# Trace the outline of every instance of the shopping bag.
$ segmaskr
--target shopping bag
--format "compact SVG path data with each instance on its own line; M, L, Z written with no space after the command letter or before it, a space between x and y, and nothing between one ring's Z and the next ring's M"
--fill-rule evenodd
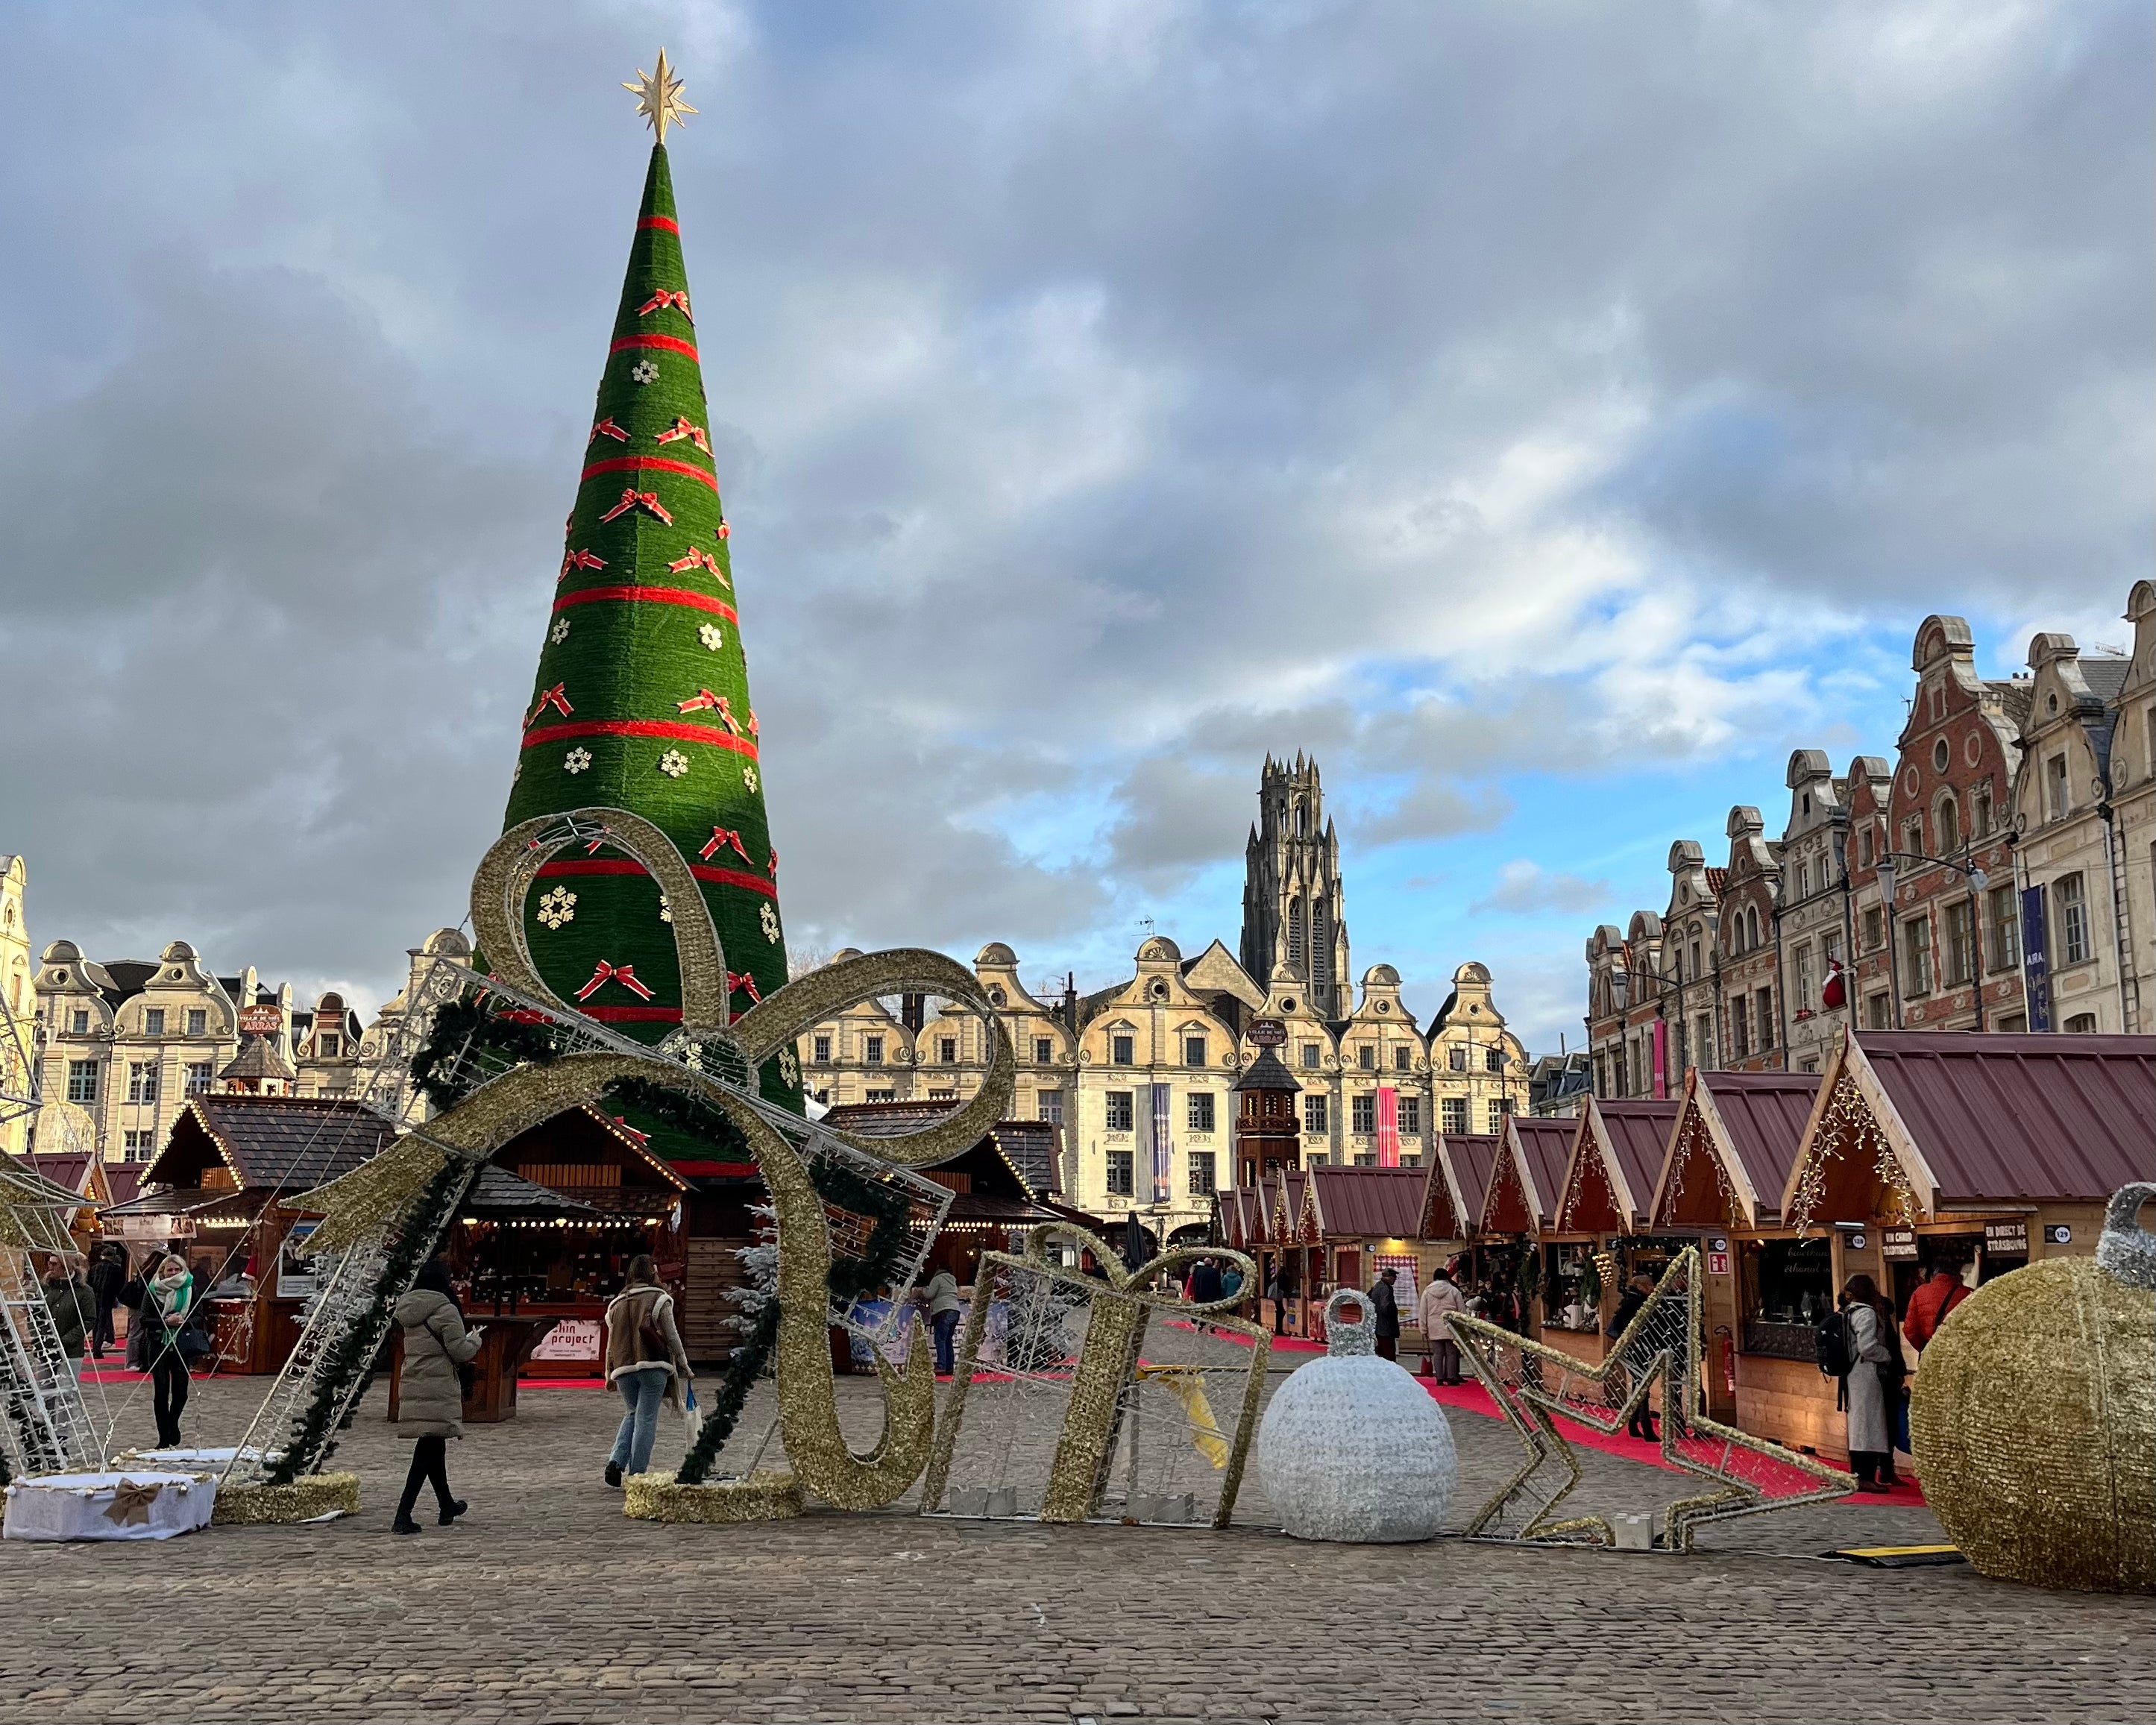
M683 1401L686 1440L690 1445L695 1445L700 1435L704 1418L696 1401L693 1384L685 1388Z

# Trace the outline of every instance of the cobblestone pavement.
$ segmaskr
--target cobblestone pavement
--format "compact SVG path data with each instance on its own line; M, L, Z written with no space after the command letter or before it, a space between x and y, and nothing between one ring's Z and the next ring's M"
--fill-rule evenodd
M1392 1548L1301 1545L1270 1531L1255 1490L1231 1531L1082 1528L826 1512L767 1527L676 1527L628 1522L598 1476L618 1405L598 1390L527 1390L515 1422L471 1430L449 1464L472 1511L458 1526L399 1539L387 1529L408 1449L393 1439L375 1391L338 1456L363 1477L364 1512L323 1527L217 1529L161 1545L0 1546L0 1721L1099 1719L1840 1720L2128 1719L2156 1712L2145 1602L2051 1594L1984 1581L1964 1567L1882 1573L1815 1558L1831 1547L1938 1539L1924 1511L1834 1505L1708 1528L1692 1557L1501 1548L1450 1539ZM1594 1507L1650 1509L1682 1487L1681 1479L1617 1457L1588 1453L1582 1497ZM1465 1507L1480 1501L1514 1466L1517 1446L1498 1420L1455 1412ZM187 1424L192 1442L233 1441L264 1386L219 1381L198 1387ZM844 1384L850 1429L874 1430L873 1385ZM122 1441L151 1435L140 1397L120 1421ZM741 1430L759 1434L762 1389Z

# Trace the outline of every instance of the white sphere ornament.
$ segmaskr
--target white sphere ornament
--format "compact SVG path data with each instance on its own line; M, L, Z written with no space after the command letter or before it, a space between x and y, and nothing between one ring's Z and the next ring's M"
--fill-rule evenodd
M1357 1543L1403 1543L1429 1539L1439 1532L1448 1513L1457 1479L1457 1458L1448 1423L1435 1400L1400 1366L1374 1353L1375 1312L1367 1296L1344 1288L1335 1292L1325 1308L1328 1354L1293 1371L1270 1399L1256 1438L1257 1461L1264 1489L1286 1533L1299 1538ZM1340 1308L1352 1303L1362 1307L1360 1322L1343 1322Z

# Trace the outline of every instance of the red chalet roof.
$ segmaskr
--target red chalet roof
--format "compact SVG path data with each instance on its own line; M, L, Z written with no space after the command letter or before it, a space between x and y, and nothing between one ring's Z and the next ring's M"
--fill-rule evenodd
M1494 1135L1442 1133L1438 1139L1438 1155L1442 1168L1449 1168L1456 1190L1462 1237L1477 1229L1485 1208L1502 1142Z
M1425 1175L1421 1168L1342 1167L1325 1166L1310 1170L1321 1232L1323 1237L1370 1237L1415 1239L1420 1235Z
M1819 1074L1707 1072L1698 1075L1760 1204L1779 1207L1810 1116L1820 1081Z
M1863 1091L1884 1097L1899 1120L1881 1122L1911 1168L1920 1192L1928 1183L1932 1208L1994 1200L2102 1200L2125 1183L2156 1178L2156 1037L1962 1032L1863 1032L1852 1034L1836 1060Z
M1589 1106L1600 1119L1604 1137L1642 1219L1650 1205L1680 1106L1677 1101L1635 1099L1593 1102Z
M1526 1171L1532 1181L1540 1221L1546 1224L1553 1220L1562 1191L1572 1145L1578 1129L1577 1122L1569 1119L1510 1116L1509 1124L1525 1158Z

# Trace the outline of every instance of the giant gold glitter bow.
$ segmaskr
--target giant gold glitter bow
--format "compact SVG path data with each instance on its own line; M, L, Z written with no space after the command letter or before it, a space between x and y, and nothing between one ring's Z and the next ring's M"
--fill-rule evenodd
M727 968L715 925L687 862L662 829L629 811L598 807L526 822L504 833L483 859L472 883L472 926L499 986L571 1025L588 1022L545 983L530 954L520 911L542 865L569 843L588 841L593 831L643 865L670 898L681 984L682 1026L657 1050L613 1047L517 1067L484 1083L366 1165L294 1201L323 1215L305 1250L342 1249L377 1229L397 1226L452 1158L477 1167L521 1133L634 1076L703 1101L726 1115L747 1141L767 1184L778 1219L780 1420L788 1459L806 1488L841 1507L869 1507L894 1500L911 1485L927 1460L933 1425L933 1381L925 1337L916 1327L903 1375L876 1361L886 1399L886 1431L866 1458L849 1450L839 1427L828 1338L829 1239L826 1213L801 1154L774 1122L783 1117L795 1135L822 1135L880 1162L910 1167L941 1161L978 1142L1008 1107L1016 1064L1009 1040L978 978L947 957L902 949L834 963L788 984L730 1022ZM909 1134L870 1139L793 1121L755 1092L755 1073L819 1021L865 999L895 992L940 995L980 1014L990 1028L991 1063L977 1094L957 1109Z

